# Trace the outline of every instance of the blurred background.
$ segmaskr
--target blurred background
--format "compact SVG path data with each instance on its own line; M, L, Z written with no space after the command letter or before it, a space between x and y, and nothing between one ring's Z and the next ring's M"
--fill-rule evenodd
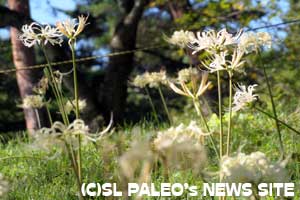
M17 37L22 25L35 21L39 23L49 23L54 26L56 21L74 18L81 14L89 15L89 23L77 41L77 57L85 57L96 56L98 58L79 63L79 94L81 99L86 99L88 105L82 114L82 118L93 127L97 127L107 122L110 112L114 111L115 121L121 124L151 119L151 109L144 91L133 87L129 83L135 75L148 71L157 71L164 69L171 75L182 68L187 67L191 64L191 55L186 55L184 50L179 49L166 43L163 37L170 36L176 30L202 31L210 28L217 29L226 28L229 32L234 33L242 28L246 31L265 31L271 34L273 38L272 48L265 51L262 56L272 82L275 101L284 104L297 104L300 90L300 68L299 63L300 43L300 2L296 0L267 0L263 1L251 0L104 0L0 0L0 70L12 69L46 63L41 51L37 47L28 49L21 44ZM21 97L31 94L32 87L41 77L43 69L32 69L0 74L0 133L24 130L31 119L29 111L24 111L17 106L21 103ZM254 83L265 84L256 55L247 57L246 71L248 75L237 76L235 82ZM172 112L185 112L189 105L186 101L165 88L164 92ZM61 47L48 46L47 51L52 62L71 59L67 43ZM151 95L160 113L160 118L163 122L166 118L163 111L157 92L151 90ZM207 103L215 106L216 88L214 85L207 94ZM66 76L64 80L64 89L66 93L72 94L72 76ZM116 52L139 49L147 48L143 50L109 57L104 55ZM67 64L55 67L63 72L69 71L71 66ZM216 79L211 75L210 79Z

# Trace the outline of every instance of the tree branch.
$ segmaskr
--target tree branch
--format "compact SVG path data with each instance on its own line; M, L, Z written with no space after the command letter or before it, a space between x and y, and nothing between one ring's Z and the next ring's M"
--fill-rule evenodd
M0 6L1 19L0 22L0 28L7 27L7 26L11 26L15 27L20 30L22 26L22 25L33 22L33 20L29 17L25 15L10 9L4 6Z

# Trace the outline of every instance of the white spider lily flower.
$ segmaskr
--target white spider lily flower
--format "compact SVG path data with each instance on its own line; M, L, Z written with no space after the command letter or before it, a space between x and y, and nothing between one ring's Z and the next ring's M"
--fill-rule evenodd
M68 19L62 22L58 22L57 21L56 26L60 31L60 32L66 36L67 38L72 39L76 38L83 30L84 28L87 24L88 17L89 16L85 17L82 15L77 17L79 18L77 19Z
M257 99L258 95L254 94L253 93L257 84L252 85L248 86L248 88L244 85L239 85L234 89L236 89L236 93L235 93L233 102L233 106L232 110L234 111L238 111L245 107L248 104L252 102Z
M150 88L155 88L159 87L159 85L163 84L163 85L167 84L167 78L166 71L162 70L159 72L152 72L147 74L146 77L148 81L147 81Z
M199 71L195 68L190 67L188 68L183 69L178 72L178 76L177 79L181 82L187 82L191 80L191 77L195 77L199 76Z
M75 112L76 108L75 109L76 101L74 100L70 101L69 99L65 105L64 109L66 113L66 114L70 114L72 111ZM79 99L78 103L79 105L79 111L82 111L87 105L85 98L84 100Z
M132 84L137 87L143 88L147 86L147 85L151 88L156 88L160 86L162 84L164 85L168 83L168 79L165 71L161 70L163 71L158 72L154 72L148 73L150 72L145 72L145 73L141 75L137 75L133 81Z
M176 45L182 48L183 48L190 42L194 40L195 40L195 36L193 32L181 30L179 31L175 31L171 37L166 39L170 44Z
M163 164L167 163L169 166L164 167L170 167L178 169L191 169L201 171L205 166L207 159L205 148L203 144L203 138L211 134L209 133L204 133L197 125L195 121L191 121L188 126L181 124L176 127L172 127L164 131L160 131L156 137L153 142L154 149L162 159L167 162L163 162Z
M50 150L54 147L58 147L62 149L66 148L65 143L72 145L73 148L78 148L78 141L77 136L80 135L84 143L91 141L96 142L104 137L108 133L112 126L113 122L113 115L111 115L111 119L109 125L102 131L94 134L89 132L89 127L85 124L83 120L79 119L74 120L69 126L67 126L61 122L54 122L50 128L43 128L37 131L34 135L35 138L33 146L40 149L46 150Z
M178 82L179 83L174 83L170 81L169 82L169 87L176 93L185 96L190 97L195 100L196 99L204 93L210 85L212 83L208 82L207 83L208 78L208 74L207 73L203 73L202 75L201 82L198 86L194 83L198 82L194 79L198 77L192 77L191 76L190 81L192 84L192 88L189 87L186 81L185 81L181 78L177 78ZM180 86L177 86L178 85Z
M207 64L203 62L201 63L210 71L208 72L212 73L217 71L226 70L226 61L227 51L224 51L219 54L214 54L214 58L213 58L211 63L209 64Z
M21 29L22 30L22 34L19 37L19 38L23 43L25 46L30 47L34 46L36 43L40 44L41 42L41 41L37 33L36 32L40 29L36 28L40 26L36 23L32 23L29 25L23 25Z
M132 82L132 85L136 87L142 88L146 87L148 83L146 77L145 79L145 74L141 74L143 75L137 75Z
M239 43L238 48L244 51L246 52L244 53L249 53L253 52L253 51L257 53L261 48L263 46L270 48L272 44L272 39L271 35L265 32L261 32L257 33L249 32L251 33L246 33L241 36Z
M5 180L3 175L0 173L0 197L4 197L7 193L9 190L9 183Z
M45 103L44 104L43 97L40 95L27 95L23 100L22 104L19 106L25 109L36 108L38 109L43 107Z
M259 42L262 46L267 46L265 47L271 48L272 44L272 37L269 33L265 32L261 32L257 33L257 34Z
M147 165L152 163L154 159L154 155L152 151L151 146L149 142L139 141L133 141L130 146L130 147L127 152L124 153L119 159L119 163L121 170L122 174L129 180L133 180L137 173L139 176L144 175L149 176L150 174L143 174L141 173L146 172L142 169ZM152 172L147 170L148 173Z
M63 43L62 35L58 30L57 28L53 27L52 28L49 24L41 25L37 23L34 22L29 25L23 25L22 28L22 33L19 37L19 38L23 43L25 46L30 47L34 46L36 44L42 44L46 45L48 42L52 45L57 45L55 44L61 45L62 41Z
M239 49L235 49L233 53L231 61L228 62L227 68L231 70L238 70L238 68L239 68L246 62L243 60L242 59L244 55L244 51L243 51Z
M273 163L268 159L264 153L260 152L254 152L248 155L243 153L239 153L233 157L224 156L221 163L221 167L220 172L224 182L233 183L248 183L250 182L256 184L268 182L288 182L288 175L285 166L287 164L287 160Z
M224 50L229 45L236 45L238 42L238 40L242 33L241 29L237 34L233 36L232 34L228 33L226 29L223 29L218 32L214 31L216 30L212 30L201 32L197 32L196 35L197 37L189 42L188 47L192 49L194 54L200 51L205 50L209 52L215 52L218 50Z

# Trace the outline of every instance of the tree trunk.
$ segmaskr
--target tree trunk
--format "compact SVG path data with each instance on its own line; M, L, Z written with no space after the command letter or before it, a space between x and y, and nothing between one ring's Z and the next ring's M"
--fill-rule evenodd
M34 49L25 47L22 43L18 38L20 33L18 29L14 27L11 27L10 30L11 39L13 55L13 61L16 68L17 69L28 66L35 65ZM37 80L37 72L30 70L20 70L16 72L16 76L19 89L20 95L22 99L28 95L32 94L32 90ZM8 5L10 9L19 13L25 16L30 16L29 9L29 4L28 0L8 0ZM38 119L34 109L24 109L24 113L25 117L27 130L29 131L29 134L33 134L38 127Z
M126 105L127 91L127 84L129 75L133 69L134 53L110 57L108 67L105 78L104 83L102 98L104 99L104 105L106 105L106 117L107 119L111 111L114 116L114 121L119 122L123 119ZM119 22L117 26L110 44L112 52L116 52L129 50L133 50L135 47L138 24L142 16L145 7L147 2L146 0L120 0L119 3L120 7L124 12L124 16Z

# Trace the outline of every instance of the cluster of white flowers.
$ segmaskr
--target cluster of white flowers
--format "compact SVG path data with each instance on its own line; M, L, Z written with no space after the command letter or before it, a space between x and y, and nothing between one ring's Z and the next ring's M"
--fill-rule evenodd
M22 33L19 37L19 38L23 43L25 46L30 47L34 46L35 44L39 44L47 45L45 44L49 43L52 45L57 45L55 44L61 45L63 41L62 36L64 35L70 39L74 39L75 38L82 32L84 28L87 25L87 21L88 17L80 16L79 15L78 19L69 19L63 22L57 22L56 27L52 27L51 25L47 24L42 25L35 22L34 22L29 25L26 25L28 24L22 26Z
M203 137L207 136L211 133L204 133L196 123L195 121L191 121L188 126L181 124L176 127L172 127L164 131L158 132L157 136L153 142L154 148L162 158L166 159L168 164L171 165L168 167L181 168L190 168L200 170L204 168L206 163L207 159L205 148L202 143L203 141Z
M214 53L218 50L219 51L225 50L227 46L232 45L236 45L242 33L242 29L235 35L228 33L226 29L223 29L218 32L214 31L216 30L212 30L201 32L197 32L196 35L197 37L191 39L188 44L188 47L192 49L194 54L200 51L205 50L209 52Z
M254 52L258 52L262 46L266 46L266 47L270 48L272 44L272 38L269 34L265 32L261 32L257 33L249 32L251 33L244 33L241 37L238 46L239 49L247 53Z
M112 118L110 123L106 129L101 132L94 134L90 133L87 125L85 125L84 121L80 119L76 119L68 126L67 126L60 122L56 122L49 128L43 128L37 131L34 135L34 142L33 147L34 147L48 151L55 147L59 147L64 149L66 143L67 143L76 149L78 147L78 143L77 136L80 135L84 143L91 141L95 142L101 139L110 129L112 125Z
M22 28L22 33L19 37L19 38L23 43L25 46L30 47L34 46L36 44L42 44L46 45L48 42L52 45L59 44L60 46L63 41L62 37L62 33L59 32L58 28L52 27L49 24L43 25L34 22L29 25L23 25Z
M248 104L256 100L258 96L257 94L253 94L254 91L256 86L258 86L255 84L253 85L248 86L248 88L244 85L238 85L236 88L236 92L234 96L233 105L234 105L233 110L233 111L237 111L242 109L243 108Z
M6 196L5 195L9 190L9 183L5 180L3 175L0 173L0 197Z
M177 80L180 82L187 82L192 81L190 80L194 77L198 77L199 76L199 72L196 68L188 67L190 68L186 68L179 71L178 74Z
M43 97L40 95L27 95L23 100L22 104L19 106L25 109L35 108L38 109L43 107L45 103L44 104Z
M227 156L223 157L221 164L221 168L220 172L223 178L223 182L234 183L245 183L245 182L257 184L264 182L270 182L274 183L279 182L281 183L288 182L288 175L285 166L288 162L286 160L284 161L273 163L268 159L264 153L260 152L254 152L249 155L243 154L245 153L240 153L234 157L229 157Z
M158 72L154 72L148 73L150 72L145 72L145 73L141 75L137 75L134 79L132 83L134 86L142 88L146 87L147 85L151 88L155 88L159 87L159 85L163 84L163 85L167 84L168 80L166 73L166 71L162 71Z
M196 85L199 81L200 77L198 72L197 69L189 68L179 71L178 76L176 82L169 81L169 86L175 93L192 98L192 99L196 99L204 93L210 85L212 83L208 82L207 83L208 78L208 74L206 73L202 73L201 82L200 84ZM193 83L191 84L188 83ZM178 84L179 86L176 85Z
M226 29L223 29L218 32L212 30L194 33L187 31L175 31L172 37L168 40L171 44L175 44L181 46L181 47L185 46L193 50L193 54L197 53L204 50L210 54L211 58L209 63L202 62L203 64L211 73L222 70L226 70L230 71L237 70L244 64L243 56L248 53L255 51L256 53L263 46L271 47L272 39L269 34L265 32L253 33L245 33L241 30L235 35L228 33ZM227 60L227 57L231 59L232 60ZM228 48L233 47L235 48Z
M76 106L76 102L75 100L71 101L69 99L65 105L64 109L66 113L66 114L70 114L73 110L75 112L76 109L75 104ZM78 101L79 107L79 111L82 111L87 105L85 98L84 100L80 100Z
M181 31L175 31L171 37L169 38L167 38L167 40L170 44L177 45L182 48L184 48L188 43L189 45L190 41L195 39L195 36L193 32L180 30Z

